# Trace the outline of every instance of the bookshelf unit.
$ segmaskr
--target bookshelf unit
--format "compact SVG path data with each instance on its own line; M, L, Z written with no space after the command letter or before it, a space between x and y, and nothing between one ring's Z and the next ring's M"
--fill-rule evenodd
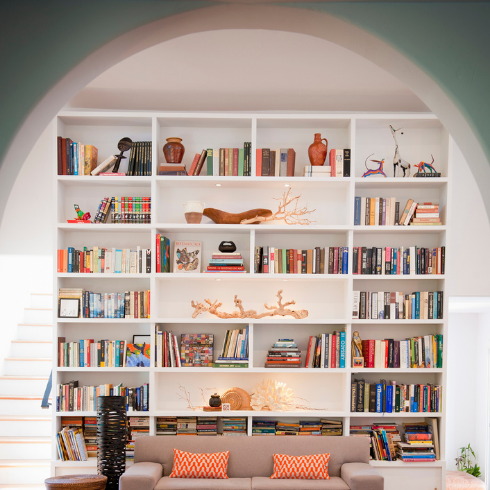
M81 385L110 383L134 386L149 382L150 411L127 413L150 417L150 435L155 434L157 416L213 416L217 414L190 410L178 394L180 385L186 388L194 405L203 406L202 387L207 400L214 390L222 392L237 385L250 393L264 379L283 381L314 410L276 413L272 412L238 411L216 415L247 416L249 437L253 419L302 420L325 418L341 419L346 437L351 425L368 424L381 420L398 423L435 418L439 421L440 460L433 463L372 462L385 477L385 489L415 488L423 490L443 489L445 480L445 399L447 367L427 369L368 369L351 367L351 332L358 330L362 339L406 338L419 335L444 334L444 360L447 342L447 297L442 320L352 320L353 291L444 291L450 250L446 250L446 275L375 276L352 274L352 247L417 246L433 247L446 246L449 223L449 191L452 139L437 118L430 114L283 114L108 112L63 111L56 118L57 135L99 148L99 163L116 151L119 139L128 135L134 141L152 141L152 177L102 177L58 176L56 162L52 163L56 192L55 263L57 248L92 246L152 248L151 274L86 274L58 273L55 265L54 345L60 335L67 340L114 338L131 341L133 334L150 335L152 360L149 368L57 368L58 352L53 353L53 387L77 378ZM249 368L154 368L155 325L178 336L191 333L213 333L216 358L227 329L249 326ZM442 413L350 413L351 380L361 378L374 382L384 379L407 383L442 384ZM57 300L59 287L79 287L100 292L150 289L151 293L151 317L143 319L57 319ZM180 136L186 149L183 161L188 169L194 155L205 148L242 147L244 141L252 141L252 177L157 176L158 163L165 162L162 149L167 137ZM202 269L222 240L233 240L244 259L246 274L205 274L155 273L155 240L160 233L171 241L171 258L175 240L201 240ZM349 247L349 274L255 274L253 268L255 246L308 248L330 246ZM289 185L302 204L316 210L309 226L277 224L243 225L216 225L206 218L198 226L185 223L183 203L192 199L232 213L260 207L276 210L276 201ZM267 351L278 338L293 338L302 352L303 366L310 336L337 331L346 331L346 368L298 369L264 368ZM396 197L402 207L408 199L439 202L442 226L354 226L354 197ZM73 203L94 216L101 199L106 196L152 196L151 224L70 224L65 221L74 217ZM295 309L307 309L310 313L304 321L282 316L248 321L240 319L222 320L205 312L193 320L191 302L207 299L222 301L221 311L232 311L235 293L246 307L262 311L264 303L274 304L279 289L283 289L283 301L296 300ZM317 131L327 138L329 148L351 148L351 178L302 177L303 166L308 164L307 150ZM295 177L255 177L255 148L288 148L296 149ZM434 159L441 178L425 179L410 178L393 178L392 158L395 146L388 125L405 128L398 145L403 158L413 164ZM96 472L96 461L60 462L53 446L53 474ZM374 152L373 159L385 158L386 179L375 177L362 178L365 158ZM94 416L94 412L54 412L54 432L60 430L61 418L73 415Z

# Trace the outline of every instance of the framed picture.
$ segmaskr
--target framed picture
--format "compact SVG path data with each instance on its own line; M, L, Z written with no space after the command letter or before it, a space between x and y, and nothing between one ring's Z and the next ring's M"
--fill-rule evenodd
M146 344L150 345L151 341L151 336L149 335L142 335L134 334L133 337L133 344Z
M59 298L59 305L58 318L78 318L80 313L80 298Z
M229 403L222 403L221 407L222 411L231 411L231 404Z

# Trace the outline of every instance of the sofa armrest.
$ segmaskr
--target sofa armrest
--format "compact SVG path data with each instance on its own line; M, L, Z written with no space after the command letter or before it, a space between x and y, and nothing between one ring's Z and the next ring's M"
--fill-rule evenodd
M162 464L150 462L141 462L132 464L120 478L119 490L153 490L157 483L163 477L163 469Z
M346 463L341 466L341 477L350 488L352 490L383 490L384 486L384 477L370 465L366 463Z

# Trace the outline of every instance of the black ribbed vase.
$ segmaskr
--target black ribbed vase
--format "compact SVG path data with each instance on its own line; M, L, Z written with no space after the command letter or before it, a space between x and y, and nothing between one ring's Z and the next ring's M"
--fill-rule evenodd
M125 471L127 429L126 398L122 396L102 396L97 398L97 462L98 474L104 475L108 478L106 490L118 490L120 477Z

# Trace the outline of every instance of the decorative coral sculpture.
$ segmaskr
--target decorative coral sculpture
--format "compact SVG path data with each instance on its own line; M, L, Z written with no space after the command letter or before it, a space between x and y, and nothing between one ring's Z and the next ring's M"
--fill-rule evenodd
M297 406L293 403L294 395L293 390L287 387L286 383L282 382L269 380L267 381L263 380L256 388L251 398L251 405L253 409L258 411L260 410L281 411L294 410Z

